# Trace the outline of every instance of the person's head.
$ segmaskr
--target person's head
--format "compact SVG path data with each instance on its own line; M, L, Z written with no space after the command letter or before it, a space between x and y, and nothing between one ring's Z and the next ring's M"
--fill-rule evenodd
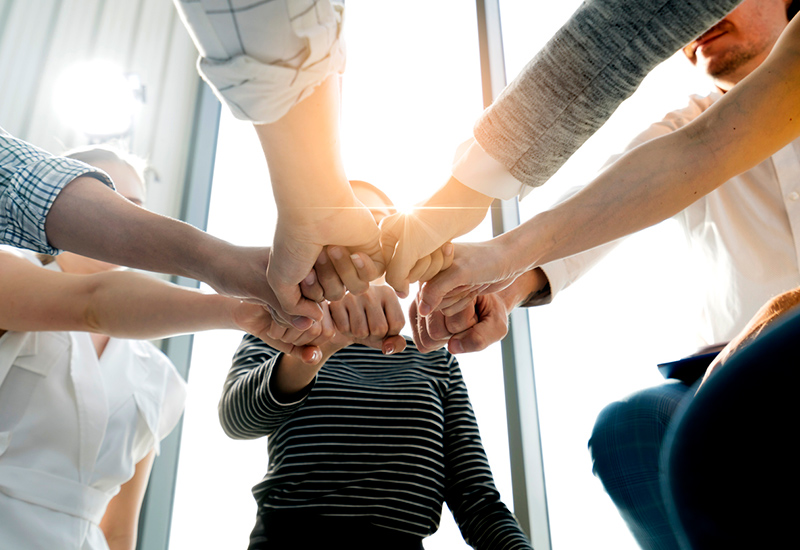
M367 207L373 215L378 225L383 218L395 213L396 209L390 198L381 190L369 183L359 180L350 180L350 184L354 194L359 201Z
M139 206L144 206L146 198L146 191L143 174L144 166L144 161L131 155L103 146L92 146L66 152L63 156L78 160L104 171L110 176L114 183L117 192L128 200ZM55 259L63 271L73 273L94 273L113 270L120 267L116 265L69 252L64 252Z
M790 19L800 9L800 0L744 0L741 4L722 20L683 48L684 53L690 62L708 74L720 90L727 91L757 68L766 58Z

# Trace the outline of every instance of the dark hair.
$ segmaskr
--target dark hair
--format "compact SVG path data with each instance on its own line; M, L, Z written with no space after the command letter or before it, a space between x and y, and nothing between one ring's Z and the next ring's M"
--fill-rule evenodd
M787 11L788 19L791 21L794 16L800 11L800 0L793 0L790 4Z

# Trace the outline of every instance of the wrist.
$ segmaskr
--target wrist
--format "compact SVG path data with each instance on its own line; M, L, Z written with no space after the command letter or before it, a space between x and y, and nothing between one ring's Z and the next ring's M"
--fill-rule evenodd
M444 185L430 197L423 202L421 206L436 208L454 207L471 208L483 208L488 209L491 205L494 199L463 184L452 175Z

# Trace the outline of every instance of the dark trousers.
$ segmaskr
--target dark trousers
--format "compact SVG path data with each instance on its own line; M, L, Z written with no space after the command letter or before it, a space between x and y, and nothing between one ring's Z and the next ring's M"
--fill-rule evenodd
M697 549L734 548L788 548L796 545L797 495L800 485L797 443L800 400L800 311L795 311L768 328L746 347L733 355L725 365L711 376L692 399L681 404L666 434L662 459L663 491L669 512L683 547Z
M320 516L298 512L288 512L260 511L257 517L255 526L251 534L248 550L309 550L334 548L348 550L423 550L422 538L397 531L372 525L369 521L362 518Z

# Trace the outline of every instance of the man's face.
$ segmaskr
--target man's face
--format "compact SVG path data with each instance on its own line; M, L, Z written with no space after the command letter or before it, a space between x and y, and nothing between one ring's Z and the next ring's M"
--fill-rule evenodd
M683 52L692 63L713 78L718 87L726 91L749 74L764 61L783 30L788 25L787 10L790 0L745 0L739 6L720 22L683 48Z

